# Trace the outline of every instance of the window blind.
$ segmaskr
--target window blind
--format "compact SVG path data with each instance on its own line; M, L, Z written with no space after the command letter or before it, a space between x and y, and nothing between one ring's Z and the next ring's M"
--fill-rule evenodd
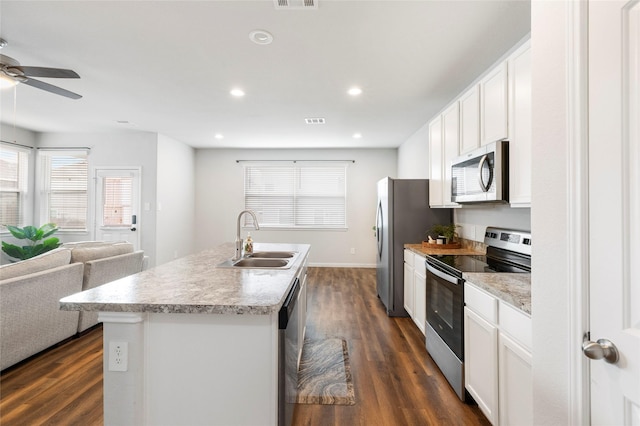
M102 222L103 226L131 226L132 217L133 211L132 207L133 195L133 179L129 177L105 177L103 180L103 192L104 196L103 211L103 217Z
M266 228L313 228L327 229L346 228L346 190L347 164L342 162L337 163L329 162L316 163L312 162L297 162L289 164L257 163L244 165L245 195L245 208L256 211L260 226ZM253 226L251 215L244 215L244 226Z
M42 200L45 205L43 209L44 214L43 221L55 223L62 230L87 230L88 196L88 170L87 153L83 151L39 151L42 181L41 186Z
M28 186L28 163L29 151L3 143L0 146L0 226L7 225L20 226L24 226L24 209Z

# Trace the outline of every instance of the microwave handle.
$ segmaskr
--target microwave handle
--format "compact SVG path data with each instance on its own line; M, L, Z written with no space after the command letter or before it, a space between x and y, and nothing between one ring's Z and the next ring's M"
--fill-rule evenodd
M485 164L488 160L488 156L486 153L481 159L478 166L478 179L480 187L481 188L483 192L488 192L490 185L491 187L492 176L493 170L489 169L490 174L489 176L489 180L485 186L485 184L482 178L482 170Z

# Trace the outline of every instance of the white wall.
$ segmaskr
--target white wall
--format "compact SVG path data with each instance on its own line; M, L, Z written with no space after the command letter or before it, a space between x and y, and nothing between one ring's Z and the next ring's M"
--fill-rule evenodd
M419 129L398 148L398 174L397 178L404 179L428 179L430 174L429 147L429 135L428 122Z
M567 58L565 38L567 34L567 2L532 1L532 131L533 141L532 160L534 165L532 179L532 231L534 239L532 262L532 279L534 403L534 424L541 425L570 424L570 344L580 345L580 342L570 342L570 303L567 285L569 268L567 267L568 251L567 231L570 227L567 204L570 190L567 171L569 146L567 123Z
M377 196L376 183L382 177L396 175L397 153L395 149L349 150L259 150L199 149L196 154L196 249L201 250L235 240L237 216L244 207L244 191L243 168L235 160L356 160L348 167L347 188L348 205L347 210L348 231L313 230L309 231L295 230L263 230L259 231L249 230L255 242L311 243L310 263L319 266L352 266L375 267L376 255L375 237L372 228L375 222ZM247 230L242 230L242 238L246 237ZM350 248L355 248L356 254L350 254Z
M37 135L37 146L42 147L87 147L91 148L88 159L91 176L95 167L106 166L132 166L141 167L142 205L149 203L150 207L149 211L143 210L140 214L139 223L141 243L141 248L149 258L149 266L154 266L156 262L156 196L157 154L156 150L158 137L156 133L142 132L123 132L119 133L42 133ZM93 239L93 229L86 233L68 233L57 235L63 242ZM89 204L93 209L95 201L95 188L90 186Z
M156 253L157 265L194 252L195 220L195 150L189 146L162 135L158 135L157 168L157 205L162 208L157 209L156 237L157 247Z

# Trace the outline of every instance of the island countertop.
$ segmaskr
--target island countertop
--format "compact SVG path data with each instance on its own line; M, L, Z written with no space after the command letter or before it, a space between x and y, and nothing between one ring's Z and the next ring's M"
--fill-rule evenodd
M287 269L218 268L217 265L231 258L235 251L235 243L226 243L215 248L202 251L155 267L92 289L68 296L60 300L60 309L67 311L139 312L166 313L248 314L267 315L278 311L310 249L308 244L273 244L259 243L255 244L255 251L290 251L299 253L292 266Z

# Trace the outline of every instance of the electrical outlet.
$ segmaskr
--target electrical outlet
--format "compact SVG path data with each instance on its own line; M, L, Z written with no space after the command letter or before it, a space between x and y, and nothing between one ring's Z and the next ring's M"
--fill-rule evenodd
M118 341L111 341L109 344L109 371L127 371L128 365L128 342Z
M356 250L355 248L351 248L350 251L351 254L354 255L356 254Z

